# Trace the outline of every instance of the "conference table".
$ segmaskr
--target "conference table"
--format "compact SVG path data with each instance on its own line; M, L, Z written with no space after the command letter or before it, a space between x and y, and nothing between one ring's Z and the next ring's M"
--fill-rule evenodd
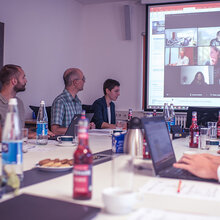
M179 180L173 179L160 178L153 176L152 165L151 160L146 160L138 159L143 169L136 169L134 176L134 191L139 192L140 198L130 213L123 215L117 215L109 214L105 211L102 199L102 192L104 189L112 186L112 161L110 160L93 166L93 184L92 199L83 201L81 200L75 200L72 198L73 184L73 175L71 171L57 177L34 183L21 188L18 195L27 194L77 204L88 206L96 207L100 208L100 212L93 218L97 220L138 219L134 217L141 209L143 213L151 212L158 213L162 215L166 215L168 219L174 219L173 213L184 217L184 214L189 214L189 219L197 219L193 217L204 215L206 220L215 216L220 219L220 195L211 196L203 195L197 197L194 195L185 195L177 194L176 190ZM36 164L41 160L47 158L57 158L61 159L68 158L72 158L74 151L77 147L58 145L56 141L49 141L47 145L36 145L34 140L29 140L28 146L28 152L23 154L23 165L25 173L36 171ZM89 134L89 145L92 153L102 152L107 150L111 150L112 144L111 136L108 132L102 133L98 132ZM192 153L206 153L217 154L218 146L213 146L210 150L190 149L188 146L188 138L180 138L172 141L177 160L181 157L185 151L189 151ZM184 186L190 190L197 187L198 193L203 192L209 193L209 190L213 189L213 192L220 190L218 183L211 183L195 181L182 180ZM0 201L0 207L4 202L15 199L12 193L6 193ZM148 184L152 184L158 188L152 189ZM158 218L154 217L148 219L167 219L163 217ZM169 191L173 186L176 187L174 192ZM43 174L47 176L47 172L37 171ZM167 188L168 193L164 191L163 187ZM162 190L156 194L155 190Z

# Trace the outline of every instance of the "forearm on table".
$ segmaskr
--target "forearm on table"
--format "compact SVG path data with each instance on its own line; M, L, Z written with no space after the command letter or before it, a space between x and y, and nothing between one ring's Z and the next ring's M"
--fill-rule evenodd
M102 129L108 128L111 129L115 129L116 127L116 125L114 124L110 124L106 122L103 122L101 126Z

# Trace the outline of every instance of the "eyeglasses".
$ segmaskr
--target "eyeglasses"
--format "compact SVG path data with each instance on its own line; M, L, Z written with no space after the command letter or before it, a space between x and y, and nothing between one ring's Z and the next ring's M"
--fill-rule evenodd
M84 75L82 79L75 79L78 80L82 80L84 83L86 80L85 76Z

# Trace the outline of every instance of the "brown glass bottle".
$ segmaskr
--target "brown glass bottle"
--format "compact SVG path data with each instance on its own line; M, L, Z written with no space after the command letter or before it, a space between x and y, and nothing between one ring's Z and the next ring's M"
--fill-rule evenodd
M74 153L74 160L73 181L73 198L75 199L84 200L91 199L92 195L92 169L93 157L88 145L88 121L86 118L82 118L79 122L78 139L78 146L75 152Z
M197 124L197 112L192 112L192 123L190 127L190 132L189 143L189 147L192 148L198 148L199 138L199 126Z
M128 114L127 127L128 130L130 126L130 122L132 118L132 109L129 109Z

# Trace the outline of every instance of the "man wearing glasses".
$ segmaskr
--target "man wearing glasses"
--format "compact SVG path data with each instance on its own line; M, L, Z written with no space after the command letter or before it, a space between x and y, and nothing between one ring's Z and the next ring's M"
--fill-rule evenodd
M52 106L51 115L51 128L52 132L56 135L64 135L71 121L75 114L81 114L82 110L82 105L80 100L77 95L78 92L83 90L84 85L85 81L85 77L80 69L76 68L68 68L64 73L63 78L65 86L65 88L61 94L57 96L53 102Z

